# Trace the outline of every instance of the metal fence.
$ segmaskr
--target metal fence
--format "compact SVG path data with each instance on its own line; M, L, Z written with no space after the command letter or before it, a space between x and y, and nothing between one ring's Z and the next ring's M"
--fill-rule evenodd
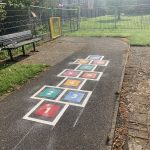
M0 35L2 35L21 31L29 29L31 29L34 35L37 36L44 36L50 38L50 34L49 21L50 17L61 17L61 19L62 33L65 34L67 32L73 32L79 30L95 31L96 29L101 30L105 30L109 29L114 30L125 30L123 29L130 30L145 30L149 31L150 29L150 5L128 5L130 6L119 7L115 6L107 7L102 7L90 9L82 8L78 9L60 8L47 8L35 6L31 6L30 8L26 9L6 9L6 15L4 19L0 21Z
M113 7L103 7L91 9L82 8L81 11L80 15L81 17L81 28L84 29L126 29L133 29L131 30L138 29L142 29L149 30L150 28L150 5L127 5L123 7L111 6Z
M74 9L54 8L49 8L34 6L29 7L31 8L25 9L15 9L13 8L12 10L8 9L6 9L6 14L5 18L0 20L0 35L3 35L13 33L30 29L36 37L37 36L41 36L45 37L50 38L50 28L49 23L50 17L61 17L62 33L68 32L72 32L78 30L79 26L79 11L78 9Z

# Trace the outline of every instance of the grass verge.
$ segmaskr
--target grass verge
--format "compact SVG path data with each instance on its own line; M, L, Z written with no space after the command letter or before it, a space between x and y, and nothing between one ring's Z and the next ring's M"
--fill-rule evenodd
M105 16L101 17L91 18L84 20L83 18L81 21L80 28L78 31L74 32L69 32L64 35L71 36L92 37L124 37L128 38L129 42L130 45L145 46L150 46L150 35L149 37L150 31L150 26L147 22L149 16L144 16L144 18L142 28L141 27L141 22L139 18L139 16L133 17L135 16L127 17L122 17L122 19L116 23L116 29L115 27L114 20L112 16Z
M6 65L1 65L0 68L0 96L1 96L6 93L13 90L14 89L18 86L22 85L23 84L45 69L45 68L49 66L42 64L35 65L23 64L4 64Z
M135 46L133 45L142 46L150 46L150 39L149 35L150 33L146 31L136 30L131 31L129 30L115 30L115 29L113 30L109 29L111 30L106 29L108 30L91 30L93 31L87 30L81 30L74 32L65 34L68 36L73 36L90 37L124 37L128 38L129 42L130 45Z

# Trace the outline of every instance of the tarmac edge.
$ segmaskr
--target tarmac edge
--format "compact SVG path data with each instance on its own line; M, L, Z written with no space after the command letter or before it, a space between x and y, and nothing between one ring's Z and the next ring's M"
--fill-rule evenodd
M122 89L123 82L125 74L126 67L128 60L129 56L129 52L131 47L132 46L128 45L129 46L127 50L127 53L125 57L125 64L122 72L121 81L120 83L118 92L116 94L117 99L116 100L115 104L113 117L112 122L111 130L109 135L108 135L106 143L107 145L107 150L112 150L112 147L115 133L117 118L118 113L119 109L120 101L120 95L121 97L120 93Z

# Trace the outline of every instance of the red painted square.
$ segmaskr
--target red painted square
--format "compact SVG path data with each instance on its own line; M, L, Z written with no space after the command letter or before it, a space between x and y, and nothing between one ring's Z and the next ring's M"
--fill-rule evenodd
M83 72L82 78L83 78L96 79L97 77L97 73L91 72L85 72L84 74Z
M52 118L56 117L56 116L58 112L59 110L60 112L61 106L52 104L43 104L35 113L36 115L41 116Z
M65 76L74 77L78 76L79 72L80 71L68 70L64 72L63 75Z

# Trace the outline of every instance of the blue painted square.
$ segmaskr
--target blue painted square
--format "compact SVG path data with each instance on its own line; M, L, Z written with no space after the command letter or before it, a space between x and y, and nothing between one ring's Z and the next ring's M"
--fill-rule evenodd
M67 93L63 99L63 101L65 101L77 103L81 103L81 102L83 99L85 95L85 93L79 92L71 91Z

